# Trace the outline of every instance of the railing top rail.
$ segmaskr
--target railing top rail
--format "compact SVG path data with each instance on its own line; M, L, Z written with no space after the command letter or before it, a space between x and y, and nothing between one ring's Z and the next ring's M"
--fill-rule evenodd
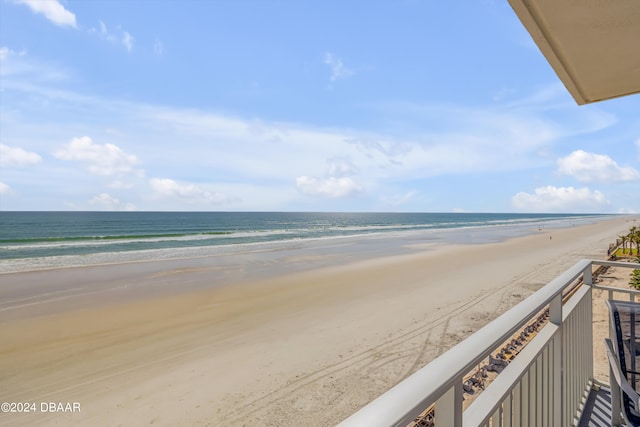
M406 425L414 419L429 405L434 402L465 375L476 367L479 363L529 321L555 298L561 294L565 288L576 280L587 268L591 268L593 261L583 259L557 277L535 293L458 344L342 422L339 427L368 426L395 426ZM630 263L620 263L627 267Z
M592 263L596 265L608 266L617 267L631 268L640 269L640 263L626 262L619 261L597 260L592 260Z
M603 286L595 284L594 283L593 288L596 289L621 293L637 295L640 294L640 290L638 289L630 289L615 287L607 286Z

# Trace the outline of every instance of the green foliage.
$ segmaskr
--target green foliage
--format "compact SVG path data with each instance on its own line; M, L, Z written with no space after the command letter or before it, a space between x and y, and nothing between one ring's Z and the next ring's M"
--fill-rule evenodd
M619 248L613 253L618 257L625 257L634 256L638 255L638 252L636 248L630 248L622 249L624 248Z
M636 268L631 274L630 286L636 289L640 289L640 270Z
M628 234L624 235L618 236L621 246L616 250L614 254L618 257L625 256L633 257L635 256L640 257L640 230L637 226L632 226L629 230Z
M624 255L626 245L628 242L628 252L629 256L636 256L635 262L640 263L640 230L635 225L630 229L628 234L624 236L620 236L622 242L623 248L621 248ZM636 269L632 271L630 278L630 286L636 289L640 289L640 269ZM620 248L616 252L617 255L620 251Z

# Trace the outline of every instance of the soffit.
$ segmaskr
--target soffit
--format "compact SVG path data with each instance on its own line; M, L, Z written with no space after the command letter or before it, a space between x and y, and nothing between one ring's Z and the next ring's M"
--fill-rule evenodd
M632 94L640 92L640 0L509 0L513 9L547 60L578 104L584 104Z

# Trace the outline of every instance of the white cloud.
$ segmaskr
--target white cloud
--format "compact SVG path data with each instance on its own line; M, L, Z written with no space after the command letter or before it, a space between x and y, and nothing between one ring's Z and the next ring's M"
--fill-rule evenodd
M13 127L15 135L28 131L30 148L39 140L45 148L47 139L30 128L47 130L48 140L69 141L69 129L117 127L119 134L92 135L96 141L117 143L127 171L137 166L125 157L135 152L150 177L172 177L178 181L156 185L156 190L145 197L144 191L152 188L147 180L132 180L130 175L112 177L110 186L92 190L96 193L106 191L118 196L125 193L143 209L174 209L202 202L203 209L231 196L241 198L241 202L231 204L240 209L306 209L312 195L322 203L329 203L322 198L346 198L347 202L364 210L401 204L409 209L428 207L424 197L408 193L409 189L426 188L441 175L471 176L470 188L480 188L483 173L500 174L555 167L554 144L569 135L568 129L581 128L582 119L577 116L563 120L521 107L517 109L443 105L389 104L374 107L380 110L378 123L365 130L283 122L225 114L210 110L169 107L84 95L44 84L17 87L18 76L12 76L1 83L32 98L44 98L52 105L42 110L32 104L28 113L39 121L29 123L18 116L21 127ZM66 153L67 160L78 161L70 167L92 166L99 169L89 157ZM78 117L56 121L56 113L72 105L79 113ZM457 199L439 202L444 210L463 205ZM24 186L17 180L5 178L14 188L22 190ZM74 130L71 135L85 135ZM326 159L335 159L328 166ZM84 204L90 197L83 195Z
M639 212L632 208L619 208L617 212L619 214L636 214Z
M319 179L305 176L301 176L296 179L297 188L303 193L308 195L335 198L347 197L361 192L362 190L361 186L355 182L352 178L348 177L337 178L335 177L331 177L324 179Z
M354 175L358 173L358 169L354 166L350 160L342 158L336 158L330 160L327 169L327 176L334 177L341 177L350 176Z
M133 182L129 181L116 180L111 182L107 185L107 186L112 189L129 189L134 187L134 186Z
M99 27L98 29L91 27L88 32L97 36L103 40L113 43L120 43L130 52L132 51L134 46L133 43L134 39L132 35L127 31L123 30L120 26L117 26L115 30L110 30L107 26L103 21L99 21Z
M352 76L355 74L354 71L346 67L342 61L342 60L332 53L325 53L324 63L330 68L331 73L330 78L330 82L334 82L340 79L344 79Z
M61 26L70 26L76 28L76 18L74 14L66 9L58 0L15 0L19 3L27 5L33 12L42 14L49 20L55 24Z
M152 189L154 198L165 198L180 199L193 204L210 205L218 205L228 203L235 200L222 193L208 191L194 184L189 183L183 184L179 183L174 180L166 178L152 178L149 182Z
M158 56L162 56L164 52L164 45L160 39L158 38L156 38L153 45L153 50L154 54Z
M549 185L548 186L536 188L534 194L524 192L520 192L511 198L513 207L521 211L532 212L567 212L571 213L586 212L602 212L610 205L609 201L605 198L604 194L597 190L593 191L586 187L581 188L567 187L557 187Z
M40 163L42 160L41 156L33 152L30 152L18 147L10 147L0 143L0 167L20 167L34 165Z
M136 156L127 154L117 146L113 144L97 144L92 141L90 137L86 136L78 138L74 138L61 149L55 152L54 156L62 160L77 161L87 164L88 170L93 174L105 176L111 176L135 172L134 165L138 163Z
M613 159L606 155L601 154L589 153L582 150L576 150L569 155L558 160L558 172L573 177L579 181L587 183L594 182L601 182L605 183L640 180L640 171L628 166L623 167L617 164Z
M373 156L373 153L378 153L390 160L404 156L408 154L416 148L416 143L412 143L407 141L397 141L385 139L363 138L349 138L344 141L355 146L362 152L366 153L367 156Z
M58 64L44 63L27 56L26 50L22 50L18 52L6 47L0 47L0 76L4 77L0 82L3 90L7 88L14 88L11 82L15 83L16 78L20 81L18 86L21 90L26 87L33 87L33 83L48 83L65 81L69 80L71 73L66 69Z
M4 182L0 182L0 194L5 194L3 195L10 194L12 191L9 185L5 184Z
M12 50L6 47L0 47L0 61L6 61L9 57L10 55L14 55L17 53Z
M136 210L134 204L123 204L116 198L112 196L107 193L102 193L90 200L89 203L91 205L97 206L105 210L111 210L109 211L118 210L132 211Z
M381 115L401 123L399 132L368 132L349 129L326 129L290 123L280 123L232 116L204 110L173 108L88 98L72 93L38 94L82 105L88 110L116 112L116 116L126 122L139 123L130 135L136 132L147 140L154 139L172 161L171 170L151 171L152 176L184 176L179 167L194 169L206 168L217 182L241 176L244 183L252 179L292 181L301 176L323 178L317 172L325 158L349 158L358 165L360 182L379 182L390 178L396 180L415 180L447 174L458 174L513 171L548 165L551 160L544 150L563 137L562 125L533 114L521 114L505 110L438 105L392 104L393 108L384 108ZM176 137L180 137L180 148L173 142ZM412 124L419 123L417 130L412 128ZM137 153L144 155L141 147Z
M318 196L333 198L341 198L351 196L359 193L363 191L362 187L350 176L355 174L357 170L349 160L340 158L329 160L325 179L320 179L307 176L301 176L296 179L296 185L299 191L307 195Z
M121 40L122 44L126 47L129 52L131 52L133 48L133 38L129 32L125 31L124 30Z

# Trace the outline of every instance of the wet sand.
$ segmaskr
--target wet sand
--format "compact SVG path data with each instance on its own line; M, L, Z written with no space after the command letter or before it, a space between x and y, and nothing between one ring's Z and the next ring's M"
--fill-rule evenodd
M294 269L267 268L263 279L247 273L230 259L226 265L212 264L204 257L157 262L152 261L6 274L0 276L0 402L36 402L36 413L0 414L0 425L201 425L330 426L341 420L539 288L582 258L604 259L608 244L635 224L632 217L619 217L588 225L537 231L530 235L490 244L427 245L428 250L366 259L332 251L312 255L294 250L272 260L275 264L286 258ZM64 413L42 412L41 402L80 403L80 411ZM269 261L256 257L255 265Z

